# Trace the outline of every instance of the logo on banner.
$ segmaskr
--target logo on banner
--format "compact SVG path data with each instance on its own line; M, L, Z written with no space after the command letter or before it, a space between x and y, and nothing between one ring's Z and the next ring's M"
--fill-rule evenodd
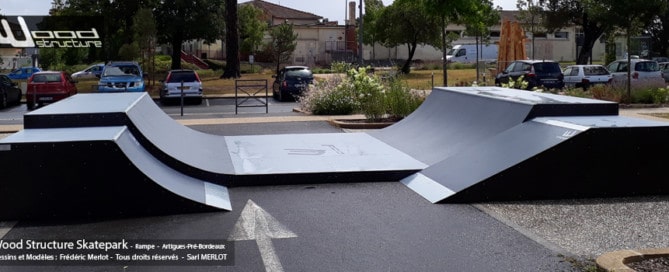
M31 30L23 16L16 16L16 22L18 25L18 29L12 27L7 19L4 18L0 20L0 45L8 45L17 48L87 48L91 47L102 48L102 41L97 29L93 27L89 29L67 29L47 30L39 29ZM20 40L14 35L17 31L21 31L23 35L24 39Z

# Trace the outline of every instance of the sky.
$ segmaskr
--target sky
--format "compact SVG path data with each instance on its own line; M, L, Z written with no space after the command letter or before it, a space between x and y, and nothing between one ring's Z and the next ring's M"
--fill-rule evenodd
M348 0L265 0L265 1L318 15L333 21L343 22L345 15ZM7 15L47 15L50 8L52 0L0 0L0 14ZM495 6L500 6L505 10L516 10L516 0L493 0ZM394 0L383 0L384 5L390 5ZM249 0L238 0L239 3L246 2Z

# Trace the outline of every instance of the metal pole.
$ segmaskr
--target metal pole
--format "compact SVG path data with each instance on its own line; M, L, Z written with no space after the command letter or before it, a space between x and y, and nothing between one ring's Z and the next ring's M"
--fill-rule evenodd
M36 99L37 94L36 89L36 85L33 85L33 103L32 107L33 109L37 106Z
M182 79L180 86L180 91L181 89L180 96L180 104L181 110L180 115L183 116L184 110L184 83Z
M364 66L363 53L363 0L360 0L359 9L360 18L359 19L359 40L360 38L359 45L359 62L360 66Z

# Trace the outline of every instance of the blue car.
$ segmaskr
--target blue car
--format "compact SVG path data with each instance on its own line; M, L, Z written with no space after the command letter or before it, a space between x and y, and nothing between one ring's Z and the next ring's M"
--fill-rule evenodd
M41 69L36 67L22 67L17 69L16 69L6 75L11 79L14 80L26 80L35 73L41 71Z
M97 87L99 92L142 92L145 90L144 81L144 74L140 66L137 62L124 61L122 62L111 62L106 65L103 70Z

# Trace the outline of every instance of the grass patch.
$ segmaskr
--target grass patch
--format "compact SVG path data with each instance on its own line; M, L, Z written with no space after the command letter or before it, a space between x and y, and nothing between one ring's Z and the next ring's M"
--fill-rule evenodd
M205 95L234 95L235 91L235 79L220 79L219 77L223 71L205 70L197 70L202 80ZM432 89L432 79L434 75L434 86L443 86L442 74L442 70L416 70L405 76L404 75L403 80L410 89L423 90L428 90ZM471 86L471 83L476 80L476 76L475 69L461 69L457 70L448 70L448 78L449 86L454 86L466 83L464 86ZM255 68L255 73L244 73L239 80L267 80L268 89L271 93L273 78L272 79L273 71L269 69L262 69L256 65ZM149 77L156 80L146 80L147 91L152 95L158 95L157 89L159 88L160 84L159 80L165 76L156 72L155 77ZM97 85L97 79L92 80L79 80L77 87L80 93L89 93L96 90L92 87ZM390 72L384 71L378 71L375 73L382 77ZM494 81L490 78L489 83Z

